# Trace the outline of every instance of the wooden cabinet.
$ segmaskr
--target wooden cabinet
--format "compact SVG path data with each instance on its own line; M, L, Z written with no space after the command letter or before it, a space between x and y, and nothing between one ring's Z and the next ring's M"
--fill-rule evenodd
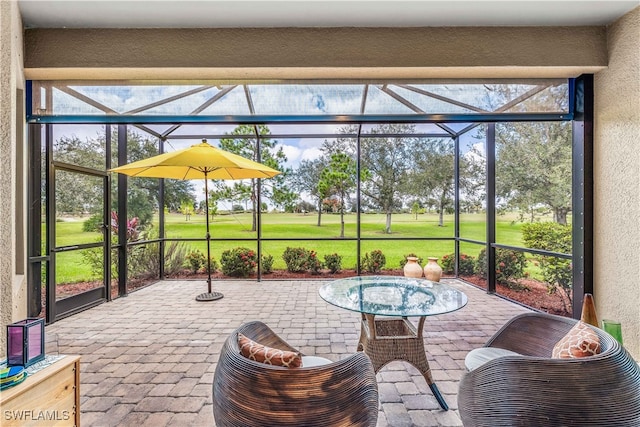
M0 392L0 423L3 427L18 426L22 427L31 426L47 427L56 426L80 426L80 357L67 355L49 366L27 377L22 383Z

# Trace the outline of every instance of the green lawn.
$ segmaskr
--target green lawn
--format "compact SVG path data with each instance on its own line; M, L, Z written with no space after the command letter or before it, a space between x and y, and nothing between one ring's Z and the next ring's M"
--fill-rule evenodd
M454 251L454 242L450 240L432 240L428 241L408 240L397 241L385 239L404 238L452 238L454 234L453 215L444 216L444 226L438 226L438 216L434 214L420 214L417 219L412 214L393 214L391 224L392 234L384 234L386 216L381 214L362 214L361 219L361 235L365 238L381 238L385 240L362 241L361 246L362 254L375 249L381 249L387 258L386 268L396 268L407 253L414 253L423 258L430 256L440 257ZM281 255L287 246L316 250L321 260L326 254L337 253L343 256L343 268L353 268L356 263L356 242L340 239L340 215L322 215L322 226L317 227L317 214L295 214L269 213L262 216L262 235L264 239L275 238L328 238L334 240L322 241L263 241L262 252L274 256L274 269L285 269ZM251 231L251 213L217 215L210 224L211 238L256 239L256 233ZM85 261L82 250L58 253L57 273L58 283L72 282L92 277L90 266ZM165 230L167 238L204 238L206 233L205 219L203 215L192 215L189 221L181 214L166 214ZM82 232L82 220L56 222L56 247L96 242L102 237L97 233ZM498 242L506 245L522 246L521 233L521 223L515 222L516 215L500 216L496 225ZM462 237L480 241L485 241L486 226L483 214L462 214L460 228ZM239 246L256 249L255 241L212 241L211 248L213 257L218 260L223 250ZM356 237L356 214L347 214L345 218L345 237ZM462 252L476 257L482 246L462 242ZM206 254L206 242L185 242L192 250L197 249Z

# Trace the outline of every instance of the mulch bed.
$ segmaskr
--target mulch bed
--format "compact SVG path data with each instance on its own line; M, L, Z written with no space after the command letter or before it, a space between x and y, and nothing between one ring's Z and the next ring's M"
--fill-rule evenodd
M517 285L518 289L511 288L500 284L496 284L496 293L503 296L532 308L552 314L568 317L572 317L570 301L559 292L550 294L545 283L530 279L519 279ZM487 285L486 280L476 276L460 276L459 278L483 289L487 289Z

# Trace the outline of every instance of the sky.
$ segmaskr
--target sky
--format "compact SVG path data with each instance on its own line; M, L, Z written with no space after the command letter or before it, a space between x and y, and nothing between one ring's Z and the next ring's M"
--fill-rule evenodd
M399 85L369 85L368 90L363 90L364 85L300 84L275 85L259 84L232 87L224 94L225 86L188 85L88 86L74 86L67 90L53 89L53 111L60 114L105 114L99 109L115 111L120 114L169 115L244 115L287 116L359 114L363 106L365 114L415 114L411 107L433 112L455 114L473 111L463 105L493 110L491 98L495 93L487 93L486 85L453 84L412 86L436 95L428 96ZM286 167L294 169L303 161L319 158L325 137L301 138L299 134L316 135L337 135L340 124L273 124L268 127L287 157ZM190 124L181 126L170 134L165 147L166 151L181 149L200 142L203 137L218 146L217 136L230 133L237 125L229 124ZM54 140L64 135L73 135L81 139L94 139L104 134L104 125L55 125ZM471 131L461 137L463 152L475 144L483 154L485 148L471 137L475 132ZM509 85L515 98L530 89L533 85ZM160 134L164 134L173 126L153 124L147 127ZM92 99L95 104L91 106L72 95L74 90ZM420 132L430 133L437 130L433 124L416 125ZM193 181L199 201L204 198L203 184L198 181ZM454 98L459 104L443 102L443 97ZM400 103L394 94L407 101ZM463 125L450 124L459 130ZM247 93L253 104L249 108ZM43 93L42 102L48 99Z

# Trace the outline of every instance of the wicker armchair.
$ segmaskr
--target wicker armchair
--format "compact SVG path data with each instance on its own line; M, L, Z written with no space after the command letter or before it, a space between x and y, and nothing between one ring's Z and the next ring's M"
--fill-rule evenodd
M514 317L486 343L484 347L497 347L517 352L522 356L507 356L496 358L465 374L460 383L458 402L460 414L465 427L485 426L490 427L539 426L597 426L640 427L640 368L627 351L607 333L597 328L593 328L600 338L601 354L579 359L551 359L552 348L575 324L576 320L540 313L528 313Z
M340 361L313 367L305 367L297 368L287 368L269 365L248 359L240 354L238 344L238 332L265 346L292 351L297 351L280 338L267 326L259 321L242 325L228 337L222 349L213 379L213 412L217 427L235 426L240 427L263 426L323 426L376 426L378 414L378 391L374 369L368 356L360 351Z

